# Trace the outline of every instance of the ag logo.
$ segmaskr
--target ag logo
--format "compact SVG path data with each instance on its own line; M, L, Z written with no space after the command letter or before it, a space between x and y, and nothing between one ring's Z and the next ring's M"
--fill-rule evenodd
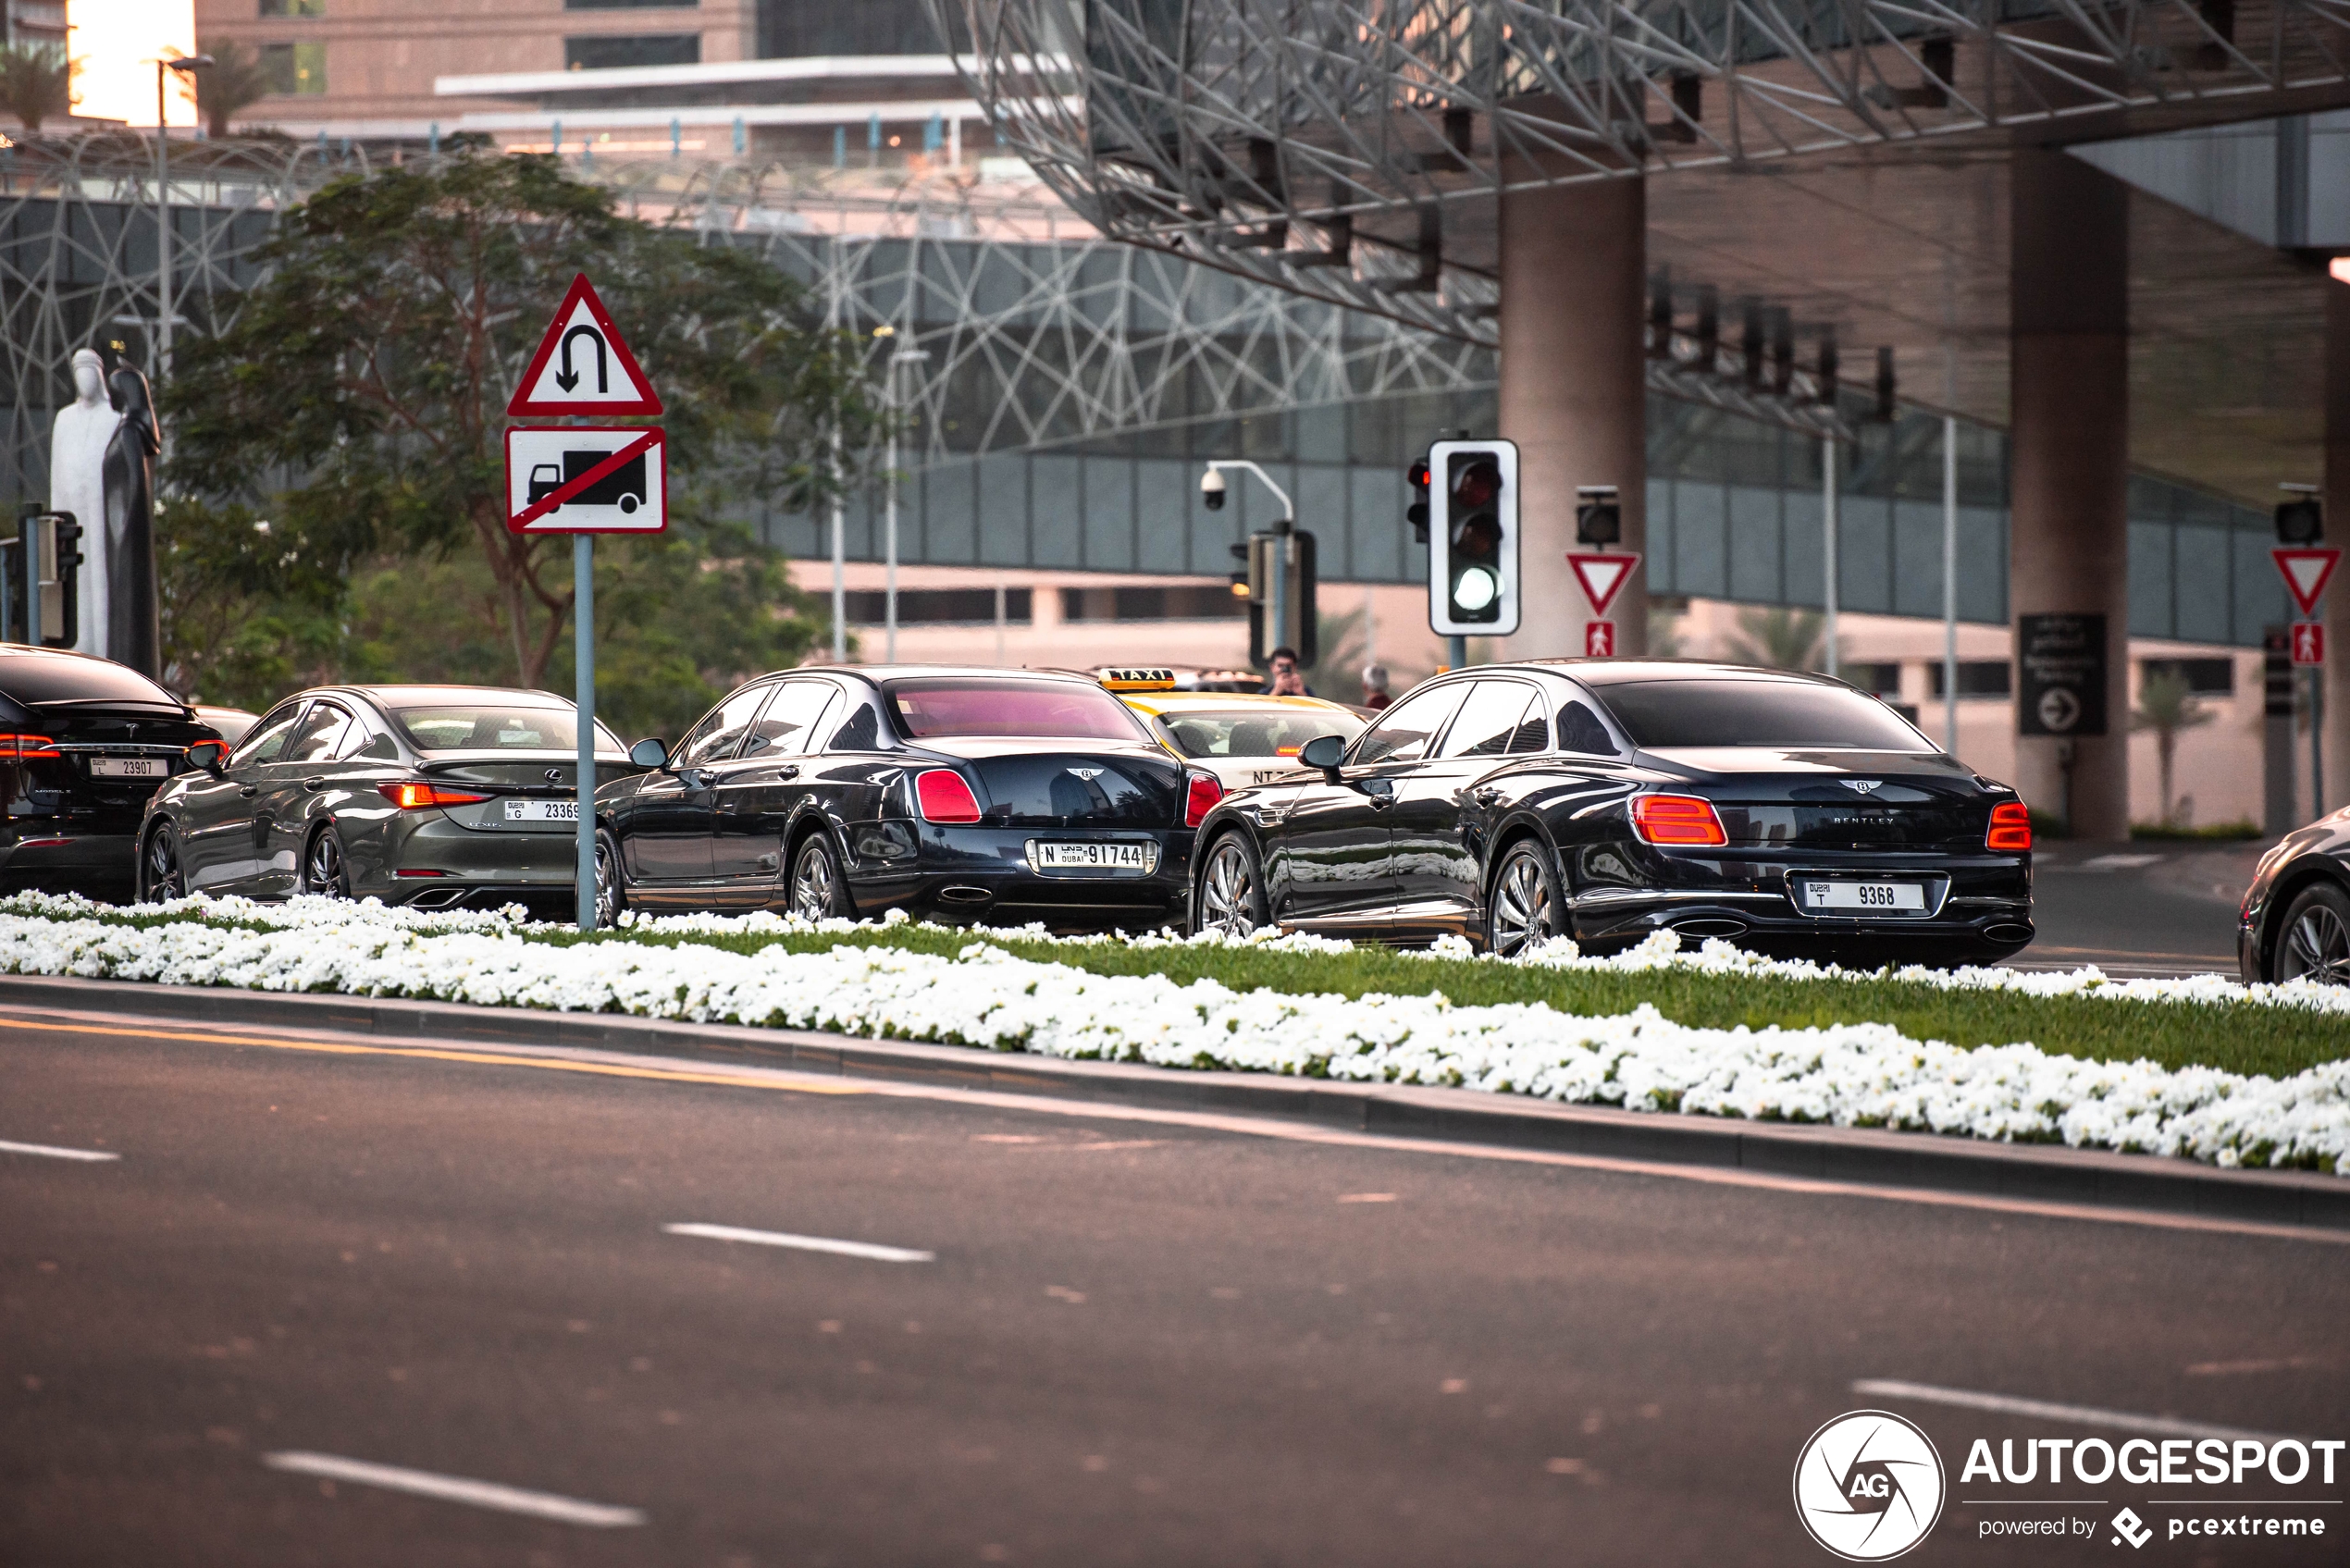
M1875 1562L1898 1557L1923 1540L1938 1520L1946 1500L1945 1473L1937 1452L1925 1434L1911 1423L1886 1412L1861 1411L1842 1415L1819 1428L1803 1446L1796 1466L1793 1490L1800 1520L1816 1542L1836 1556L1850 1562Z

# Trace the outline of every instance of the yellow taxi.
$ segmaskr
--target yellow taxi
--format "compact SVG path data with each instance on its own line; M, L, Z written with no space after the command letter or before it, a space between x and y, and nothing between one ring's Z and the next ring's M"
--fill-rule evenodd
M1352 741L1367 722L1340 704L1309 697L1280 697L1227 691L1179 690L1173 671L1161 668L1099 670L1096 677L1141 717L1161 746L1191 765L1210 771L1228 793L1281 777L1298 766L1297 756L1304 745L1318 735L1336 734Z

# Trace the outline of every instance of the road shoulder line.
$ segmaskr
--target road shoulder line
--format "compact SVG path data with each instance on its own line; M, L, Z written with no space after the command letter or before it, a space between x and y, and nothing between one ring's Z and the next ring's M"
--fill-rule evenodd
M1185 1112L1266 1117L1404 1141L1487 1145L1823 1181L2350 1231L2350 1179L2309 1173L2225 1170L2181 1159L2038 1145L2003 1144L1923 1133L1754 1122L1515 1099L1477 1091L1336 1081L1058 1058L785 1030L386 998L272 993L40 976L0 975L0 1004L168 1019L181 1025L266 1026L366 1036L379 1041L428 1040L619 1051L826 1075Z

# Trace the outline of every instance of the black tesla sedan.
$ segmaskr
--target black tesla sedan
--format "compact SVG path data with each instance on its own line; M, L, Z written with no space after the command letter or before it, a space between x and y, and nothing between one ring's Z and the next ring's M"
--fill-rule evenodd
M2241 904L2238 938L2240 976L2246 984L2304 978L2327 984L2350 984L2350 809L2344 809L2293 833L2264 855Z
M267 898L300 893L375 898L425 908L492 907L519 902L542 918L568 919L576 905L576 711L572 702L541 691L463 686L355 685L305 690L270 709L232 748L217 740L191 748L192 768L176 775L149 803L137 854L140 896L165 899L186 893L233 894ZM597 771L600 782L632 771L616 738L599 726Z
M1185 920L1193 831L1223 791L1212 775L1169 757L1123 703L1089 678L1052 673L904 665L788 671L752 680L724 698L671 750L662 740L640 741L634 759L649 771L600 790L599 885L609 920L629 905L645 910L778 908L809 917L871 916L891 907L946 922L1045 923L1057 930L1151 929Z
M132 892L135 838L149 798L172 777L188 770L187 748L217 734L173 694L128 667L104 659L55 648L0 644L0 787L5 787L6 810L0 821L0 891L76 892L105 900L127 899Z
M1482 667L1422 685L1386 710L1350 746L1331 735L1309 743L1295 782L1269 782L1229 796L1201 828L1194 927L1243 933L1267 924L1413 945L1456 932L1504 956L1559 933L1602 952L1668 928L1690 938L1721 936L1763 951L1852 961L1983 961L2010 954L2031 941L2030 815L2012 789L1979 777L1875 698L1824 676L1693 661L1552 661Z

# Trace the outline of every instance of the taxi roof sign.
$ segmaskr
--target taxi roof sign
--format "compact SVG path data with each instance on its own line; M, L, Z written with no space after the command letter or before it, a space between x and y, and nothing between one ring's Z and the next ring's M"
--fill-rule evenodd
M1099 683L1112 692L1173 690L1176 686L1175 672L1170 668L1157 667L1104 668L1098 671Z

